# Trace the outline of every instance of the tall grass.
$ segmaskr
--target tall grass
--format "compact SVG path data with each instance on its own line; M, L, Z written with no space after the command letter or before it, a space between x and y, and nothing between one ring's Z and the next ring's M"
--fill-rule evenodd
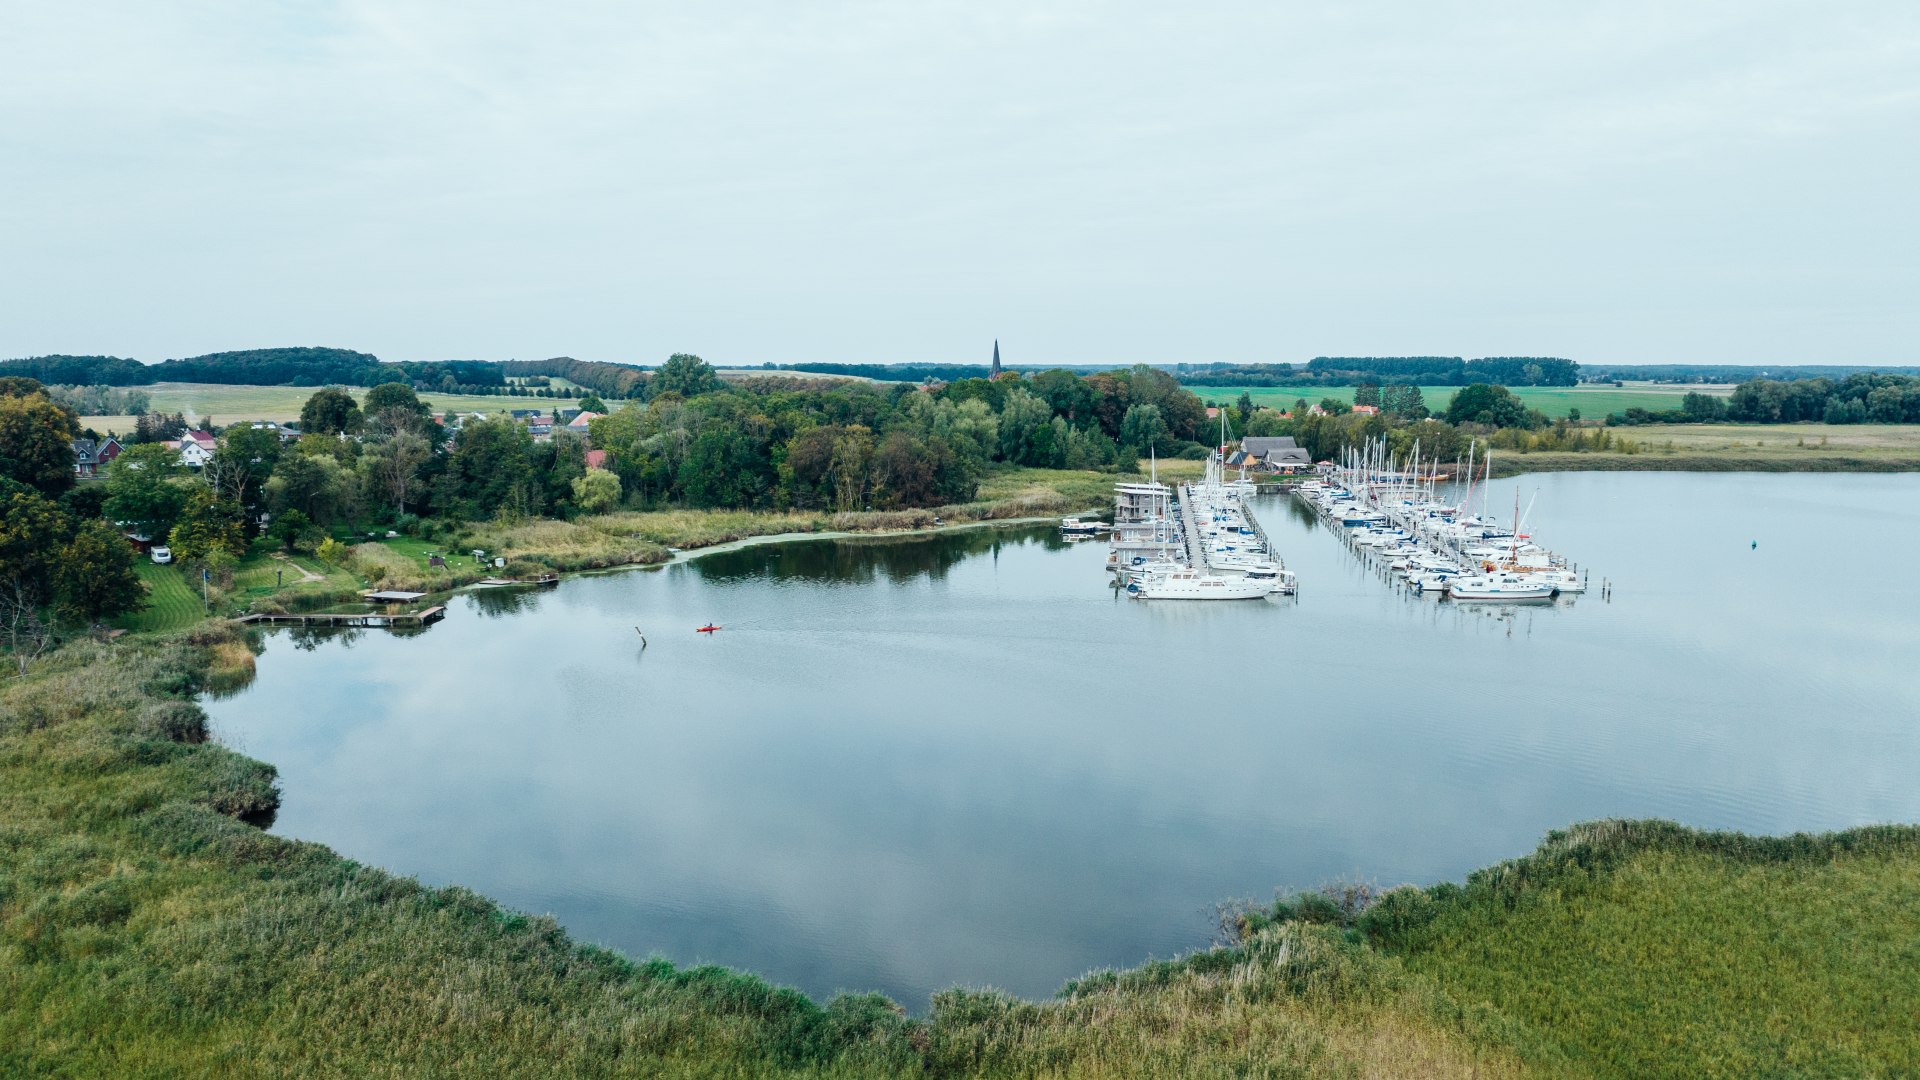
M1831 834L1768 838L1694 831L1666 822L1607 821L1552 834L1535 854L1475 873L1465 885L1391 892L1356 923L1362 933L1434 979L1457 1000L1492 1009L1526 1027L1537 1054L1564 1055L1598 1076L1920 1076L1920 827L1882 826Z

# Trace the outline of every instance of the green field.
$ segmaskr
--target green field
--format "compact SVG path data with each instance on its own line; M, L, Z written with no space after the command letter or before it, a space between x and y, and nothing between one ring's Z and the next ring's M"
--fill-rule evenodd
M158 383L146 388L155 411L185 414L192 422L224 425L247 420L293 421L316 388L183 383ZM1636 406L1656 411L1677 408L1688 389L1712 393L1727 393L1724 387L1683 388L1636 384L1618 388L1602 386L1512 388L1527 405L1555 417L1565 416L1569 408L1578 408L1583 418L1595 419ZM1233 403L1244 390L1256 404L1286 410L1301 396L1314 403L1328 396L1351 403L1355 387L1269 387L1247 388L1194 385L1187 388L1210 403ZM435 411L473 411L491 414L517 408L552 408L570 405L569 399L479 396L428 392L420 396ZM130 434L133 417L83 416L82 425L104 433ZM1449 402L1457 387L1422 387L1427 406L1437 412ZM733 377L765 376L808 377L807 373L747 370L726 372ZM364 397L365 389L353 389L356 397Z
M298 418L302 406L317 389L313 387L262 386L162 382L139 388L150 395L153 411L185 414L191 422L224 425L250 420L294 421ZM571 399L468 395L427 392L419 396L436 413L447 411L472 411L492 414L514 409L567 407L577 403ZM133 429L135 418L128 416L94 416L81 418L82 425L104 433L129 434ZM364 399L366 388L349 388L357 398Z
M1613 448L1606 451L1567 452L1544 446L1522 448L1509 439L1495 455L1495 475L1561 470L1776 471L1866 472L1920 470L1920 425L1830 425L1809 423L1770 425L1710 424L1609 427ZM1517 434L1528 441L1553 438L1553 431Z
M1672 388L1636 385L1621 387L1597 386L1565 387L1515 387L1509 389L1527 405L1555 418L1566 416L1569 408L1577 408L1582 418L1592 420L1633 407L1656 411L1679 408L1688 390L1726 394L1727 388L1711 387ZM1243 392L1251 396L1256 405L1288 410L1302 397L1311 404L1329 396L1351 404L1355 387L1258 387L1252 388L1193 385L1185 387L1212 404L1233 404ZM1443 410L1459 387L1427 386L1420 388L1428 408L1436 413Z

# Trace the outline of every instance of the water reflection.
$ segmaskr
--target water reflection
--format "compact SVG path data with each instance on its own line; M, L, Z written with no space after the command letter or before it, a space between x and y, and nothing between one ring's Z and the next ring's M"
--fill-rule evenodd
M1546 830L1601 816L1665 816L1697 825L1776 832L1920 818L1920 685L1905 674L1920 646L1920 580L1894 571L1920 525L1920 477L1571 474L1523 478L1537 536L1616 582L1615 599L1512 609L1438 601L1391 589L1313 518L1265 497L1259 513L1303 587L1297 601L1178 605L1116 598L1102 570L1105 545L1066 545L1046 529L983 529L906 542L815 541L722 553L666 569L568 580L555 590L471 592L424 635L349 631L338 648L268 649L252 688L209 706L220 738L279 767L286 794L276 829L434 883L459 882L629 953L742 966L815 993L876 988L917 1009L937 987L967 982L1045 996L1071 975L1205 944L1213 902L1346 877L1392 883L1446 879L1530 849Z
M476 613L489 618L497 618L530 612L538 609L543 599L548 594L545 588L506 586L476 588L464 594L471 609Z
M330 626L318 624L297 624L289 627L273 635L269 640L284 640L298 650L312 652L324 644L334 644L343 648L350 648L367 634L366 628L350 626Z
M884 580L898 584L919 578L942 579L955 566L973 556L1032 546L1054 551L1068 546L1053 526L986 526L951 531L905 542L898 538L843 538L750 546L700 557L690 564L702 579L717 583L776 580L789 582L863 584Z

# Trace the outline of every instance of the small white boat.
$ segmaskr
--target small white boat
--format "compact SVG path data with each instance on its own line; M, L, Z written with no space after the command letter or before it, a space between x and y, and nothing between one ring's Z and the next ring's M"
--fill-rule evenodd
M1068 517L1061 520L1059 528L1063 535L1074 536L1093 536L1109 527L1103 522L1096 521L1084 522L1076 517Z
M1297 579L1295 574L1291 571L1268 564L1262 564L1247 568L1245 575L1250 580L1271 582L1271 592L1287 595L1294 595L1297 591Z

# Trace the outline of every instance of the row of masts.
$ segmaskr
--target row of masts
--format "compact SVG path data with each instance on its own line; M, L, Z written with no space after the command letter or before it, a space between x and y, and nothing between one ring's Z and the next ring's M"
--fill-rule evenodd
M1495 520L1488 510L1491 451L1478 461L1471 445L1464 463L1456 457L1452 472L1443 472L1440 462L1422 456L1417 441L1404 457L1393 453L1383 439L1346 450L1339 462L1297 493L1361 556L1382 563L1415 591L1466 600L1536 600L1585 591L1585 576L1561 558L1538 545L1527 535L1517 492L1510 526ZM1441 483L1464 475L1464 487L1441 494Z

